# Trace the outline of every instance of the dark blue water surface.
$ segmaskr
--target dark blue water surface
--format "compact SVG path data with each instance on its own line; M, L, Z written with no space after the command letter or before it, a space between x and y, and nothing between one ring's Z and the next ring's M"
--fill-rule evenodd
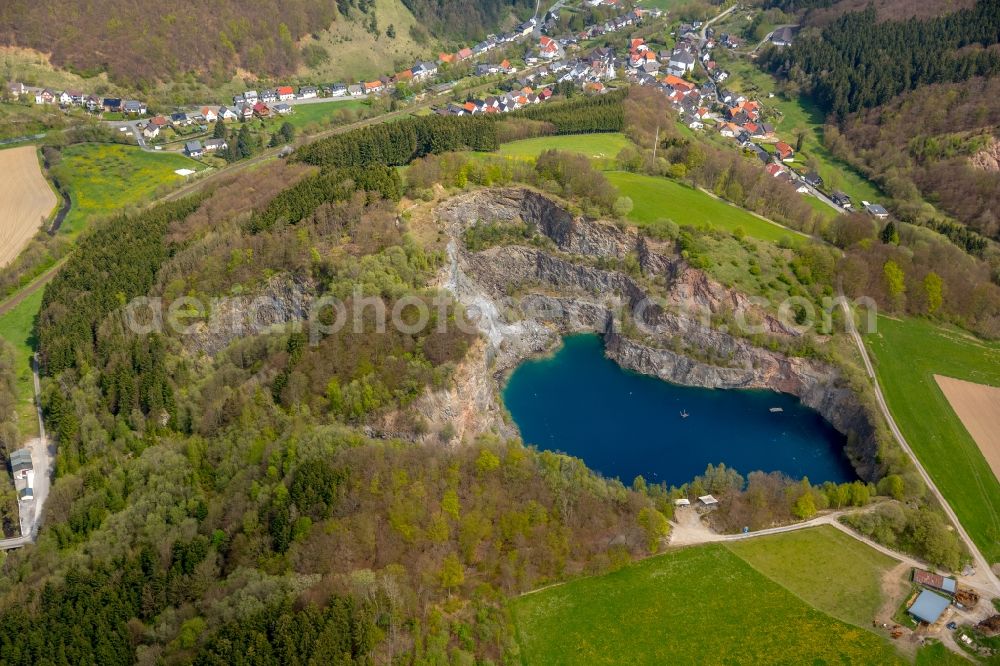
M812 483L851 481L857 477L843 451L845 440L826 420L791 396L770 391L702 389L680 386L624 370L604 356L603 341L597 335L576 335L565 338L563 347L552 357L524 362L513 373L502 396L526 443L575 456L606 477L618 477L628 484L639 474L651 482L681 485L704 471L707 465L722 462L744 474L754 471L780 471L796 479L807 475ZM770 413L772 407L781 407L784 412Z

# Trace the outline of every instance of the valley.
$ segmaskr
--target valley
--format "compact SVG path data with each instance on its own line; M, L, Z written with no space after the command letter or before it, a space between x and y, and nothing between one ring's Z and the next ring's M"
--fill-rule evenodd
M977 190L963 212L920 180L982 144L981 123L946 145L911 136L906 164L888 164L869 127L881 122L896 140L907 132L888 109L922 108L923 80L889 98L829 99L841 80L814 81L816 63L838 61L853 38L873 57L869 37L918 28L881 24L842 33L869 11L848 0L812 10L813 0L764 0L732 6L702 0L541 5L374 0L317 7L277 2L236 30L226 2L203 24L220 32L167 68L150 66L170 53L150 24L147 54L132 62L126 47L98 68L77 67L118 28L110 22L73 43L60 34L48 56L22 48L47 35L26 5L0 10L0 37L8 42L0 133L21 138L0 154L32 159L48 193L69 203L0 273L0 455L12 472L0 485L0 663L588 664L593 663L991 663L1000 653L996 478L990 465L1000 303L995 247L982 235L988 196ZM955 24L951 14L992 16L982 1L916 12L953 62L975 62L988 83L993 39ZM918 63L926 56L911 43L896 50ZM969 168L990 172L988 156L979 152ZM964 30L976 44L951 54ZM198 20L181 6L173 22ZM976 76L947 86L980 86Z

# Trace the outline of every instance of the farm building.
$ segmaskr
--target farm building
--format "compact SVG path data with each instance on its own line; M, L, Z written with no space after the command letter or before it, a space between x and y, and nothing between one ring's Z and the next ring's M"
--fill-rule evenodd
M928 590L925 590L920 593L915 601L910 607L908 612L918 621L933 624L938 620L951 603L949 599Z
M923 570L918 569L914 569L912 577L913 582L920 585L947 593L954 596L957 590L957 584L955 579L949 578Z
M674 500L674 505L677 506L688 506L691 504L690 500L689 500L685 498L682 498Z
M698 499L705 506L714 506L718 504L718 500L714 496L709 494L709 495L700 496Z
M11 453L9 458L13 475L15 479L28 479L33 470L31 455L30 450L25 448L16 450Z

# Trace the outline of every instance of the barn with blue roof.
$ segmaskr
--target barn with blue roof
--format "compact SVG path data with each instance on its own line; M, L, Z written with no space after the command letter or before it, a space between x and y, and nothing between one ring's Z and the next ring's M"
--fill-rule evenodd
M935 593L928 590L924 590L918 596L909 609L909 613L918 621L933 624L938 620L951 603L950 599Z

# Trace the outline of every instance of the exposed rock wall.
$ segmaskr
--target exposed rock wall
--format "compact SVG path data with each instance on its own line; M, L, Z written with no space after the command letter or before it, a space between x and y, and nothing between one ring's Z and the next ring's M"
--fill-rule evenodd
M758 348L711 325L711 316L734 312L759 325L761 331L791 337L797 333L758 307L747 296L718 284L677 257L657 253L635 234L606 223L575 218L548 197L526 189L508 188L473 192L450 199L438 211L454 239L449 247L450 265L443 283L476 317L487 343L480 353L471 355L462 371L470 376L490 376L492 389L480 381L476 390L452 391L449 398L430 396L418 406L428 419L463 413L462 403L472 400L482 418L461 420L457 436L487 431L510 434L513 430L499 401L498 389L510 371L526 358L553 351L564 333L597 332L604 336L608 356L625 368L678 384L714 388L748 388L769 389L792 394L827 418L834 427L849 436L848 452L862 478L873 479L879 475L875 431L868 413L843 384L835 367ZM560 252L552 253L533 247L504 245L471 254L461 246L461 233L470 224L502 221L531 223L554 242ZM620 271L602 269L578 257L620 259L636 250L645 274L663 277L666 286L665 296L652 300L641 282ZM620 314L625 311L642 327L642 342L624 334ZM699 350L714 362L698 360L682 350Z

